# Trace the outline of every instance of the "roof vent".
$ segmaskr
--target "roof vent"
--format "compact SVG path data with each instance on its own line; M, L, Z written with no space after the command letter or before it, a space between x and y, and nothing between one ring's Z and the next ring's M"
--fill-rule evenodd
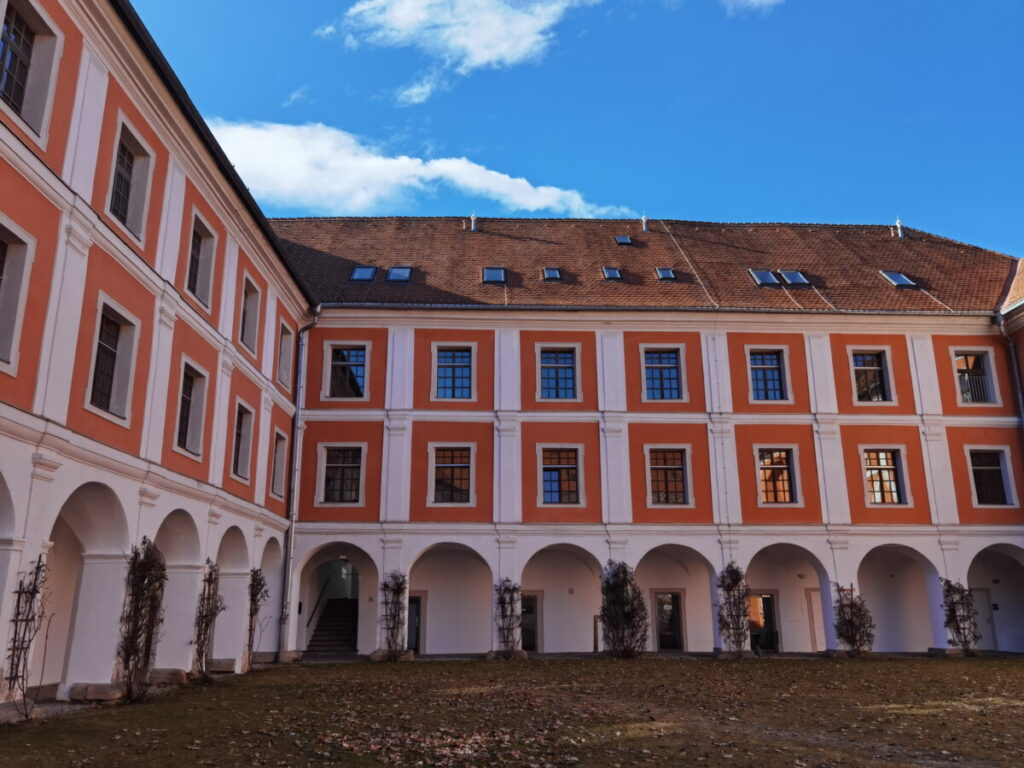
M477 232L477 218L474 211L470 218L470 232Z
M904 236L901 219L897 218L895 226L896 226L897 237L903 240Z
M649 232L648 220L645 214L641 216L642 230L644 233Z

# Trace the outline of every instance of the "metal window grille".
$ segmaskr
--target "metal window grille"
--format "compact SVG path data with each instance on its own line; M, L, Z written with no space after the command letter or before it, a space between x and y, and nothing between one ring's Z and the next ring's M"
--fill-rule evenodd
M435 453L434 494L434 503L468 503L470 499L471 453L470 448L436 448Z
M107 411L111 411L119 341L121 332L121 324L104 310L100 317L100 325L98 335L91 396L90 401L92 405Z
M857 352L853 356L854 373L857 391L857 401L862 402L884 402L890 400L885 374L885 354L880 352L870 353Z
M956 353L955 360L957 378L962 401L968 403L985 403L992 402L992 397L988 374L987 357L984 353Z
M436 396L440 399L468 399L472 397L472 352L470 348L437 349L437 373Z
M783 355L781 351L752 351L750 355L751 377L754 400L774 401L787 399L783 363Z
M365 393L366 347L361 346L355 347L336 347L332 349L330 383L329 395L332 397L361 398Z
M23 16L19 14L12 4L8 4L0 34L0 98L20 115L23 108L32 54L36 36Z
M361 447L348 447L344 448L327 448L326 455L323 494L324 501L331 503L358 503L360 496L360 487L362 452Z
M679 353L677 350L646 350L645 358L646 397L650 400L676 400L681 399L681 377Z
M793 472L792 451L788 449L760 449L758 455L760 492L761 504L784 504L795 503L796 497L793 479Z
M865 451L865 467L869 501L873 504L901 504L905 502L899 468L899 451L884 449L872 449Z
M687 503L688 493L686 482L685 462L686 454L685 449L649 449L649 456L651 493L652 504L682 505Z
M232 468L235 475L242 478L248 479L249 473L249 445L245 445L247 433L249 429L249 421L252 415L245 407L239 404L236 413Z
M541 399L576 399L576 355L574 349L552 349L541 351Z
M181 448L196 454L190 447L190 427L191 411L193 403L193 394L195 386L195 373L190 367L186 366L183 374L179 413L177 444Z
M110 213L123 224L127 225L132 182L132 177L135 159L134 155L122 139L118 145L115 164L112 193L110 204Z
M1004 481L1003 462L1003 451L976 450L970 452L971 466L977 501L979 504L994 505L1005 505L1009 502L1006 486Z
M545 504L580 504L578 478L578 449L544 449L542 453L543 499Z
M194 227L191 240L187 279L187 288L193 295L198 295L198 289L202 254L203 238L198 229Z

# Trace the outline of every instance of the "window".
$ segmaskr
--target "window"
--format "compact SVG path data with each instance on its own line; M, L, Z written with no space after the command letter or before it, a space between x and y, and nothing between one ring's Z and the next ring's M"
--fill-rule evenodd
M260 292L250 278L244 277L241 305L240 341L251 353L256 354L260 308Z
M127 124L122 122L116 146L111 181L111 188L108 209L113 218L122 224L135 239L141 240L144 232L145 212L148 194L150 159L152 154L129 128Z
M110 211L121 222L126 225L128 216L135 156L123 139L118 144L115 162L113 188L111 196Z
M439 447L434 449L434 481L433 502L437 504L468 504L471 500L471 447Z
M615 237L615 241L617 245L623 246L627 246L632 244L632 239L628 236L620 235Z
M287 438L282 432L275 432L274 445L272 462L270 494L279 498L284 498L285 480L285 472L287 461Z
M376 267L361 265L353 267L350 277L350 281L357 282L369 282L374 279L376 272Z
M387 276L387 282L409 282L411 278L412 268L405 266L394 266L389 268Z
M889 390L885 352L866 352L854 351L852 355L853 368L856 391L856 398L858 402L891 402L891 394Z
M576 399L576 349L540 349L540 399Z
M206 387L206 377L192 365L185 363L183 369L179 403L176 443L177 447L195 456L199 456L202 450L204 411Z
M756 401L779 401L787 399L783 352L779 350L770 351L760 350L750 350L749 355L752 399Z
M905 500L900 463L900 451L893 449L868 449L863 452L864 458L868 497L869 504L904 504Z
M648 453L650 480L651 505L686 505L688 501L688 491L686 483L686 451L682 448L649 448Z
M249 479L250 467L253 411L240 402L236 406L236 413L232 460L232 471L235 476L247 481Z
M18 350L25 304L27 300L28 278L30 270L31 256L34 249L34 241L26 234L19 236L4 226L4 218L0 215L0 369L12 375L16 375Z
M781 285L777 277L769 270L752 268L749 272L758 286L777 286Z
M366 392L365 384L367 361L367 346L336 346L331 348L330 375L328 396L332 398L366 398Z
M123 419L128 417L135 332L136 325L123 314L110 305L102 303L97 323L97 332L89 399L89 404L95 408Z
M282 323L279 331L277 377L279 383L286 388L290 388L291 384L293 361L292 363L293 349L293 342L294 334L288 326Z
M787 269L781 269L777 272L783 279L787 285L794 286L810 286L810 282L806 276L799 270Z
M580 504L579 481L578 448L544 448L542 452L542 496L544 504Z
M1010 494L1007 490L1006 451L998 449L969 450L970 460L976 503L980 505L1008 505L1010 501Z
M605 280L621 280L622 276L621 269L616 267L606 267L608 266L602 268L603 276Z
M542 276L545 281L557 281L561 280L562 274L561 269L556 267L544 267L542 270Z
M436 353L436 399L472 399L472 348L437 348Z
M897 288L911 288L916 287L916 283L910 278L902 272L881 270L880 273L884 278Z
M760 504L793 504L797 502L794 479L793 450L784 448L758 449L758 469L760 500Z
M683 396L680 357L680 351L676 349L644 349L644 400L681 400Z
M325 467L323 481L323 501L327 503L344 504L359 504L361 497L362 457L363 453L362 447L350 446L348 447L328 447L325 452Z
M3 21L2 34L0 38L0 98L20 115L24 104L33 49L36 35L26 20L18 11L13 3L8 5Z
M189 251L188 265L186 277L186 290L206 307L210 307L211 295L212 272L215 246L214 235L198 216L194 216Z
M989 359L987 354L983 352L956 352L954 356L956 373L961 403L990 403L994 402L990 380Z
M506 269L503 267L484 267L482 271L482 281L486 284L504 284L506 281Z
M655 271L659 280L666 281L674 281L676 277L674 269L669 267L657 267Z
M0 32L0 102L5 110L13 113L38 136L43 136L47 111L51 98L61 39L54 25L37 5L21 0L11 0L6 7Z

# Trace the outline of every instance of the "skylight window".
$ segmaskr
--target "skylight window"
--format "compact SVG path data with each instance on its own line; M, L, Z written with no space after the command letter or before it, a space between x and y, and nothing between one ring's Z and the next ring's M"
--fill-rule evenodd
M412 269L413 268L404 266L394 266L389 268L387 276L387 281L392 282L410 282Z
M676 275L674 269L669 267L656 267L656 273L659 280L666 281L672 281L676 279Z
M809 286L810 282L804 274L800 270L786 269L779 269L778 273L788 285L795 286Z
M556 281L561 280L562 276L561 268L551 267L544 267L542 270L542 276L545 281Z
M893 285L899 288L911 288L916 287L916 283L902 272L894 271L880 270L880 273Z
M369 282L374 279L376 272L376 267L370 266L357 266L353 268L350 277L350 281L361 282Z
M605 280L621 280L622 276L620 268L614 267L609 267L603 267L603 275Z
M502 284L506 283L506 269L503 267L483 267L482 281L487 284Z
M616 245L623 245L627 246L632 244L632 241L630 237L625 235L615 236Z
M753 268L748 271L759 286L779 286L781 284L777 277L770 270L762 269L755 269Z

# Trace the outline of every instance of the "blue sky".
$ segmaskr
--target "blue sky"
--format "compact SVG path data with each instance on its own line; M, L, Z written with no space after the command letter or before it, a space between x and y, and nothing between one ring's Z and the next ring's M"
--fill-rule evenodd
M700 220L892 223L898 215L908 225L1024 257L1024 3L1014 0L969 3L940 0L394 0L268 2L135 0L138 11L268 215L371 215L600 216L639 215Z

